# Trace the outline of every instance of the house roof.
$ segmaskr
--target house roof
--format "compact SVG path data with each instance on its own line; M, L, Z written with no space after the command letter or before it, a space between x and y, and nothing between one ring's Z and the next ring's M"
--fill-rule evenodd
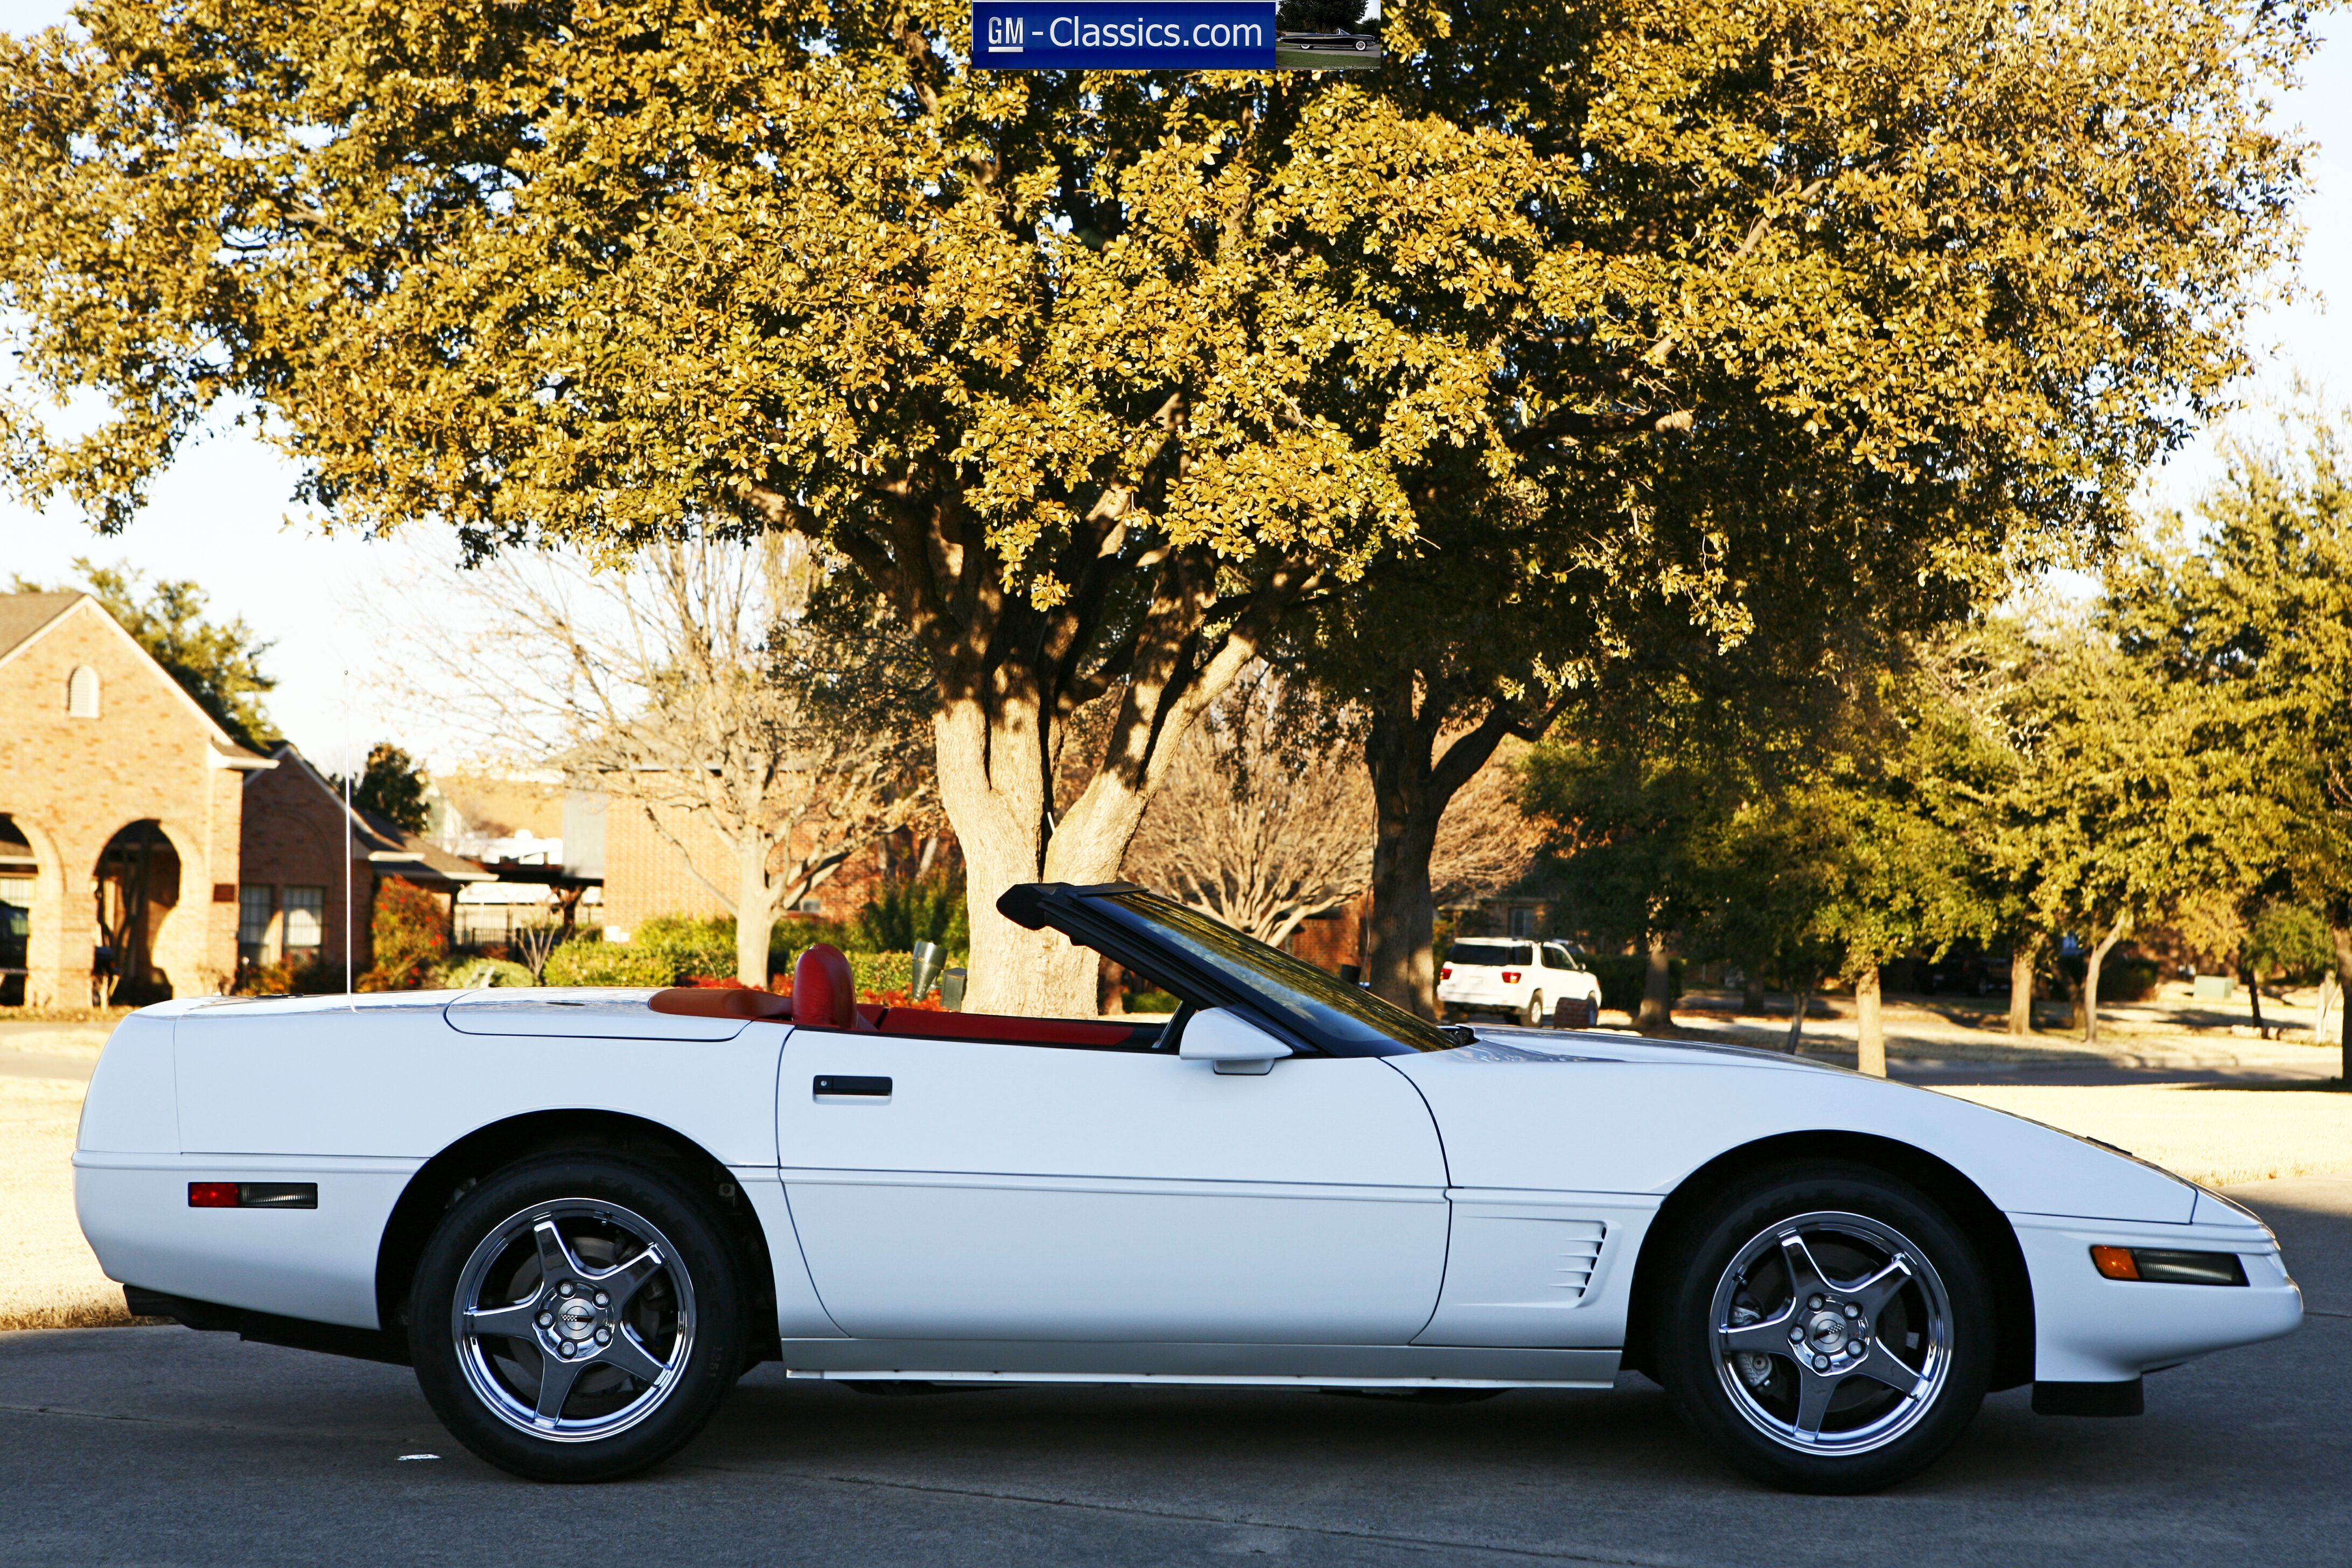
M90 595L79 592L27 592L0 595L0 664L5 662L76 608L86 605L146 664L206 731L214 766L247 772L263 771L275 764L236 742L138 640Z
M84 595L71 592L26 592L0 595L0 657L5 657L61 616Z
M442 849L375 813L345 804L341 791L325 778L291 742L281 742L271 755L280 766L291 763L298 775L306 779L350 817L353 847L382 875L400 877L418 883L454 886L496 880L498 877L476 861Z

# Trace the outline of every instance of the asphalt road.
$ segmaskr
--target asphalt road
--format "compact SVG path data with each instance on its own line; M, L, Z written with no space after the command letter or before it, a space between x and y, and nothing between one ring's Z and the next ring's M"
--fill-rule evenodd
M623 1484L569 1489L518 1482L471 1459L436 1426L404 1372L165 1328L0 1335L0 1564L482 1563L624 1568L659 1564L1003 1564L1114 1568L1267 1554L1303 1563L1980 1564L2343 1564L2352 1561L2352 1178L2303 1178L2240 1190L2279 1229L2312 1313L2299 1334L2150 1378L2146 1417L2103 1421L2034 1417L2021 1390L1992 1398L1958 1450L1923 1478L1879 1497L1833 1500L1773 1494L1723 1469L1681 1431L1658 1392L1633 1377L1613 1394L1519 1394L1444 1408L1296 1393L1013 1389L884 1398L754 1373L708 1435L658 1473Z

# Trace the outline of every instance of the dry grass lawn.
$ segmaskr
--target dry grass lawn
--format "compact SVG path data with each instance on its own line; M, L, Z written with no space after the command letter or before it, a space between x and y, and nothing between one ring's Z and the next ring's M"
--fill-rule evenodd
M2200 1184L2214 1186L2300 1175L2352 1172L2352 1094L2335 1088L2296 1085L2247 1089L2213 1088L2201 1085L2133 1085L2110 1087L1977 1086L1945 1090L1958 1097L2113 1144Z
M2178 1086L2078 1087L1992 1086L1947 1090L1974 1101L2105 1141L2198 1182L2215 1186L2294 1175L2352 1172L2352 1093L2296 1086L2251 1089ZM73 1210L70 1157L84 1085L69 1080L0 1077L0 1330L113 1325L128 1322L120 1287L106 1279L81 1237Z

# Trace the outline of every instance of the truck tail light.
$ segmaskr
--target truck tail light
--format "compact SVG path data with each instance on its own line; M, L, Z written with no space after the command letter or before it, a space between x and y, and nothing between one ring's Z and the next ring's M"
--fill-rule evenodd
M1440 979L1451 979L1454 972L1454 966L1449 963L1441 966Z
M1501 978L1504 984L1517 984L1521 977L1521 972L1517 970L1504 970L1501 974Z

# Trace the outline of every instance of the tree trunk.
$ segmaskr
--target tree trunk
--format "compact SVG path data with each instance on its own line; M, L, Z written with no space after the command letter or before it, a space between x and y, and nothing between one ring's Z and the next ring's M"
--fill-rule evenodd
M1416 815L1400 819L1381 809L1370 877L1370 910L1367 926L1368 975L1375 994L1425 1018L1435 1018L1433 942L1434 910L1428 868L1434 841L1434 820Z
M1437 754L1434 715L1443 706L1425 692L1418 712L1410 683L1392 692L1374 714L1366 741L1366 759L1372 779L1377 824L1370 879L1371 907L1366 932L1366 973L1374 994L1426 1019L1438 1016L1433 951L1434 912L1429 867L1441 819L1451 799L1492 756L1509 729L1508 714L1499 708L1475 730L1458 736Z
M1635 1024L1638 1034L1654 1037L1669 1037L1674 1033L1671 1014L1671 961L1663 936L1654 932L1648 939L1643 990Z
M765 836L747 826L739 837L736 905L736 978L748 987L765 987L770 981L769 956L776 910L777 889L768 874L767 861L770 846Z
M1084 1016L1092 1014L1091 974L1057 932L1026 931L997 912L997 900L1013 886L1043 879L1048 802L1043 742L1034 701L1004 700L993 720L978 699L944 702L934 721L940 799L964 851L971 942L965 1010L973 1012L1041 1016Z
M2352 921L2347 921L2343 910L2332 911L2330 931L2336 965L2340 1055L2339 1078L2347 1086L2352 1086L2352 990L2347 990L2347 982L2352 982Z
M2087 954L2082 1004L2085 1044L2095 1044L2098 1038L2098 985L2102 967L2110 952L2129 931L2129 921L2119 920Z
M1882 1015L1881 969L1874 963L1864 967L1854 979L1857 1016L1858 1070L1866 1075L1885 1078L1887 1072Z
M1792 992L1792 1019L1784 1047L1788 1054L1798 1055L1801 1043L1803 1024L1811 994L1809 989L1799 988Z
M2013 946L2011 963L2011 988L2007 1032L2015 1037L2030 1037L2033 1032L2034 973L2041 943L2038 939L2021 939Z
M1761 980L1751 967L1743 966L1741 1009L1743 1016L1760 1016L1765 1011L1765 993Z
M1045 729L1034 700L1000 691L992 715L977 700L944 702L935 720L940 796L964 852L971 941L965 1012L1087 1018L1096 1015L1098 955L1050 931L1029 931L997 912L997 900L1011 887L1037 880L1092 885L1115 880L1146 803L1143 788L1107 769L1099 773L1057 823L1053 820Z

